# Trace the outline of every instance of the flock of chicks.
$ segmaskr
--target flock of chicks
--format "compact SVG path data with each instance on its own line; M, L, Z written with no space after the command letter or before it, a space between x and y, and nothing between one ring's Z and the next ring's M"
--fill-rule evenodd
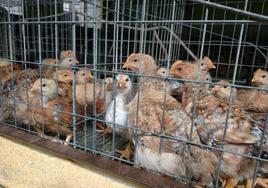
M44 78L40 79L40 71L33 69L22 70L13 63L12 74L9 66L2 67L2 94L8 99L1 102L2 120L13 118L26 125L32 125L39 134L47 133L54 134L59 133L66 136L65 143L69 143L72 138L73 112L73 102L76 101L76 114L83 114L85 106L88 113L93 113L93 106L96 105L96 113L105 113L106 128L100 124L103 133L114 131L127 139L129 143L124 151L115 150L129 160L134 153L135 165L174 176L186 177L193 181L195 187L214 187L218 164L221 159L220 175L222 187L227 188L242 186L238 182L245 182L245 188L251 187L257 161L253 157L264 156L268 151L268 145L266 141L268 130L265 125L265 117L268 110L268 92L261 90L254 90L236 89L228 81L220 81L211 88L208 83L212 81L209 70L216 67L208 57L194 62L176 61L169 70L165 68L158 69L154 59L146 54L130 54L122 67L141 75L139 79L140 87L135 89L130 76L123 74L116 75L115 84L113 79L108 77L103 80L97 80L95 90L92 81L94 79L89 69L81 69L74 75L73 71L68 70L69 66L78 62L73 58L73 51L62 51L59 60L44 60L41 71ZM254 74L252 84L263 89L268 89L268 72L258 69ZM258 177L255 183L263 187L268 187L268 180ZM267 173L268 169L267 161L260 161L260 172ZM52 64L61 65L56 70L46 67L45 64ZM72 89L74 77L76 82L74 100ZM166 75L179 79L165 80ZM10 110L16 100L15 113ZM180 79L200 81L194 83L180 80ZM79 122L82 116L76 116L76 122ZM254 156L251 158L245 157L245 155ZM208 149L211 145L215 149ZM221 153L222 146L225 151Z

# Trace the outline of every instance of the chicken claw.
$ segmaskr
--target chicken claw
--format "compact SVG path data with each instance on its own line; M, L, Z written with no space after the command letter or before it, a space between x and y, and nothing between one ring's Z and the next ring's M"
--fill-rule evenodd
M132 147L130 143L128 143L127 147L123 150L117 150L116 148L115 152L119 154L120 154L120 159L126 158L125 159L129 161L130 161L131 155L133 154Z
M97 126L101 129L96 131L99 132L103 134L105 136L107 134L108 134L112 133L112 129L110 127L106 127L106 128L100 124L98 123L97 122Z

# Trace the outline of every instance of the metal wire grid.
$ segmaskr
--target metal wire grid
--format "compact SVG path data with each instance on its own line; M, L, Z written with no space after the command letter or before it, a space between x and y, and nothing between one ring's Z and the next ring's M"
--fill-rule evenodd
M44 57L57 57L60 51L66 49L72 49L78 58L85 67L91 68L95 78L103 78L109 75L115 77L121 70L122 61L132 52L143 52L152 55L157 61L158 65L168 67L177 59L193 60L197 58L202 58L205 54L215 61L217 69L212 75L215 80L222 79L228 79L232 81L232 88L241 88L236 83L248 84L249 79L257 68L267 68L267 46L268 39L265 35L267 28L267 18L262 22L257 22L254 17L245 13L254 12L264 16L268 5L267 1L215 1L209 6L204 6L208 1L177 1L173 0L165 1L154 0L106 1L99 2L95 0L89 1L43 1L19 0L17 5L23 10L21 15L11 14L12 2L6 1L0 1L0 5L8 8L2 10L0 30L3 37L1 43L1 57L7 58L13 62L21 64L24 68L37 66ZM75 96L73 102L73 135L72 146L126 162L133 165L136 161L126 161L115 156L115 148L125 147L126 141L113 131L112 135L104 136L97 132L97 123L103 121L103 115L96 114L96 104L92 115L75 113ZM22 125L14 119L13 121L2 122L2 123L34 133L36 132L29 126ZM235 12L231 13L225 9L218 9L212 5L222 5L238 9L242 9L241 13ZM102 10L102 17L88 17L87 6L93 6L93 15ZM190 140L186 141L160 134L161 137L197 145ZM201 147L237 154L232 152L206 145L201 145ZM261 150L258 156L245 156L254 159L268 162L266 159L261 159ZM70 4L70 10L66 13L62 10L65 2ZM77 10L75 6L78 3L84 3L84 10ZM221 167L219 162L216 187L219 187L219 172ZM84 15L84 21L77 21L77 15ZM83 122L76 122L76 118L82 116ZM226 117L226 128L228 124L229 108ZM181 180L191 181L184 177L175 177ZM256 179L258 164L255 169L254 179ZM83 123L82 129L77 129L77 125ZM13 99L14 106L20 102ZM73 90L75 87L75 80L73 80ZM231 103L232 94L228 102ZM62 138L58 134L58 140ZM257 89L250 87L246 87L250 89ZM6 100L3 95L1 99ZM122 128L122 125L115 125Z

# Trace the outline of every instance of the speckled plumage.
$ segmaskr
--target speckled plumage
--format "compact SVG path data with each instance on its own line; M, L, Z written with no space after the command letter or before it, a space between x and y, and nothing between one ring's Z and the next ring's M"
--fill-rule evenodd
M256 122L254 120L247 112L243 110L239 104L233 103L232 102L228 108L228 101L225 99L218 98L210 94L202 93L198 96L195 105L195 124L202 142L209 145L219 146L223 139L224 131L226 120L228 121L228 126L226 130L226 134L224 140L224 149L246 155L252 155L254 147L260 144L262 132L257 126ZM221 169L221 177L225 179L235 178L237 181L249 178L253 176L256 160L252 160L235 154L224 153ZM188 93L193 93L193 88L188 88L186 96L191 97L186 99L188 104L186 106L192 107L192 95ZM225 115L229 107L228 119Z
M180 103L177 101L167 93L166 95L165 106L164 105L164 92L163 88L164 82L158 79L148 78L141 77L141 84L140 95L138 103L138 93L129 105L129 119L128 123L131 128L138 128L140 131L134 131L137 139L135 139L136 144L135 157L137 164L146 167L144 168L179 176L186 176L195 179L202 185L213 186L213 178L215 167L215 158L214 154L207 150L196 146L189 146L185 143L181 141L176 141L169 139L164 139L163 141L162 152L159 152L160 138L149 133L146 132L149 131L155 134L161 134L162 123L164 127L163 132L164 136L171 136L177 139L186 141L190 137L191 119L182 108ZM124 67L140 73L144 76L155 76L156 74L157 68L152 57L145 54L131 54L128 58L124 65ZM195 128L193 127L192 141L196 143L200 143L200 140ZM138 106L138 121L137 118L137 104ZM165 114L163 117L163 111Z

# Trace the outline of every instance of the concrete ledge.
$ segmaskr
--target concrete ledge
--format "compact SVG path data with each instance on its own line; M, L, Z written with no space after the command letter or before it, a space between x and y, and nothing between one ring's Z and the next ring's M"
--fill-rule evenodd
M1 125L0 128L0 157L0 185L7 187L93 187L143 187L146 185L154 187L189 187L173 180L171 178L160 175L150 173L143 170L139 169L102 157L67 146L53 142L25 132L6 126Z

